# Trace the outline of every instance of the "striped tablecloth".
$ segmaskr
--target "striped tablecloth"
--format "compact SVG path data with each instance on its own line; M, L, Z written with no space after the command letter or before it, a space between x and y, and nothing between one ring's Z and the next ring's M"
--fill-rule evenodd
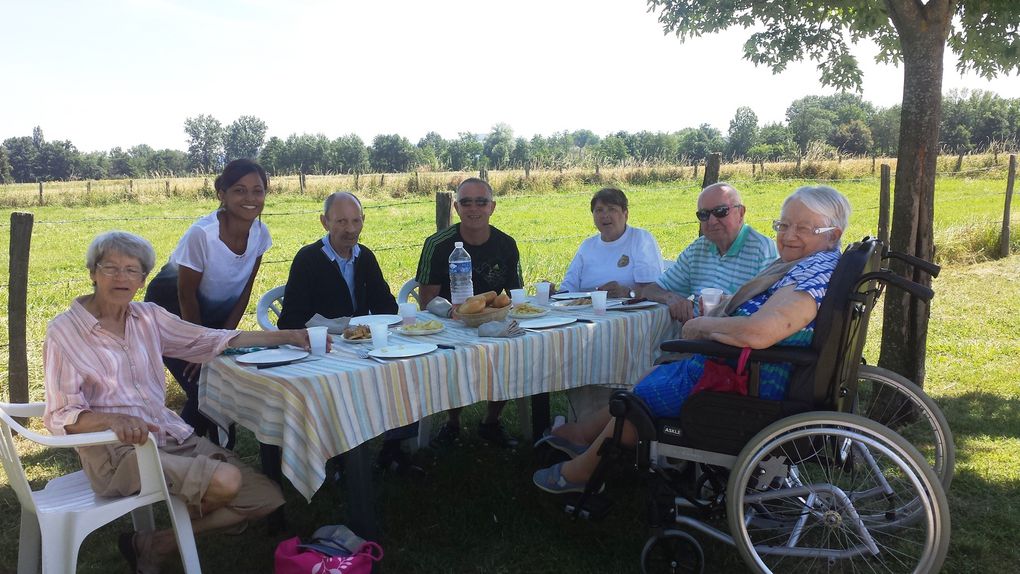
M547 329L515 338L480 338L475 330L452 320L444 320L445 330L434 335L409 337L390 332L390 343L430 342L452 344L457 348L382 364L356 355L366 345L346 343L335 337L332 351L321 359L264 369L239 364L232 356L222 356L203 366L199 388L200 411L224 427L233 421L253 431L260 442L282 446L282 472L309 501L325 479L325 461L385 432L449 409L486 400L507 400L592 384L624 386L634 384L650 367L659 354L659 343L678 334L665 305L643 310L613 311L599 317L590 311L555 311L594 321ZM436 318L421 312L422 320Z

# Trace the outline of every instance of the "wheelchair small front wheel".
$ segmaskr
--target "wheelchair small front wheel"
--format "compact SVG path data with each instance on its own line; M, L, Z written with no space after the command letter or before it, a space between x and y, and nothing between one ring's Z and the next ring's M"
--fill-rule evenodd
M684 531L676 530L666 530L661 534L653 536L646 542L641 555L641 564L642 574L686 574L691 573L702 574L704 570L704 554L700 544L694 537Z

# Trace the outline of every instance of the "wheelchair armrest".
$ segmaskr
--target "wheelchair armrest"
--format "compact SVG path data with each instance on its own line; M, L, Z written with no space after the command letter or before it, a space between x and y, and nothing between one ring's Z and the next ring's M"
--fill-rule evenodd
M660 347L663 351L687 353L695 353L719 358L732 359L738 358L743 348L741 348L709 340L678 339L663 342ZM817 354L808 347L773 346L765 349L752 349L750 356L750 361L774 363L780 362L798 365L809 365L817 361Z
M614 418L623 417L634 425L637 431L639 441L644 442L655 439L657 435L655 420L647 406L641 398L626 390L618 390L613 393L609 401L610 413Z

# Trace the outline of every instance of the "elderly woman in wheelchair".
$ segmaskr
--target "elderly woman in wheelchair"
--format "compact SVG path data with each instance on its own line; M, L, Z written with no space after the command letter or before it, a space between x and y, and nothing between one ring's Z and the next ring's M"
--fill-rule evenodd
M684 324L682 340L663 343L663 350L695 353L682 360L654 368L631 392L617 391L606 408L592 418L552 429L541 441L572 459L535 472L535 485L550 493L582 493L567 506L574 516L594 517L607 507L597 495L609 466L629 460L650 485L648 517L653 533L642 553L642 572L702 572L705 560L698 541L685 531L667 526L674 523L735 546L746 565L756 572L934 572L940 568L948 549L950 521L945 489L952 472L951 438L944 420L913 385L886 389L918 406L928 432L900 435L879 417L870 418L861 395L880 368L865 372L860 363L870 314L885 285L895 285L926 301L934 292L881 267L891 257L935 276L939 267L910 256L887 251L880 241L867 238L839 254L839 241L851 211L846 199L830 187L803 187L787 198L774 225L780 259L741 288L723 308ZM707 372L720 368L708 356L752 361L747 393L702 392ZM939 444L929 461L912 443ZM728 532L714 525L725 516Z
M841 235L848 223L851 208L845 197L831 187L801 187L783 202L780 219L773 222L780 259L739 290L720 313L687 321L681 333L685 339L708 339L739 347L765 348L781 342L786 345L807 346L811 342L816 312L826 290L829 278L840 256L839 247ZM599 461L599 449L587 447L600 444L614 432L610 413L608 406L587 420L562 425L552 430L546 441L550 446L574 456L572 460L535 472L534 482L540 489L553 493L582 492ZM679 415L680 409L704 371L706 356L695 355L686 359L655 367L634 389L634 393L645 401L655 416L667 417ZM788 364L762 366L759 394L762 398L777 400L783 397L791 368ZM634 426L627 422L623 432L623 442L632 445L636 437Z

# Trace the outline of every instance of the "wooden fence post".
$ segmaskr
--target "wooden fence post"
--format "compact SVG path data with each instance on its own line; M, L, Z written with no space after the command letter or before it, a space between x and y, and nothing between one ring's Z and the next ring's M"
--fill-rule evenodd
M530 179L530 175L531 163L529 160L524 163L525 179Z
M44 185L42 181L38 181L39 190L38 199L38 203L40 206L43 205L44 200L43 199L43 187Z
M89 179L86 183L86 192L88 196L91 196L91 182Z
M698 176L698 170L700 162L699 161L695 161L694 163L694 167L692 179L696 180Z
M887 248L889 244L890 194L891 171L889 164L881 163L880 188L878 227L878 237Z
M1005 257L1009 255L1010 249L1010 215L1011 197L1013 193L1016 170L1016 154L1010 154L1004 207L1004 211L1000 244L1000 256Z
M717 152L709 154L706 160L706 165L702 187L703 188L718 182L721 160L721 154Z
M34 218L32 213L12 212L10 218L11 223L9 255L8 337L9 399L11 403L29 403L26 326L28 270L31 238Z
M359 184L360 186L359 178L360 180L360 172L355 172L354 175L354 187L355 191L360 189Z
M166 179L165 184L165 192L168 199L171 195L170 186L170 181Z
M447 191L438 191L436 194L436 226L438 232L452 226L452 213L453 192Z

